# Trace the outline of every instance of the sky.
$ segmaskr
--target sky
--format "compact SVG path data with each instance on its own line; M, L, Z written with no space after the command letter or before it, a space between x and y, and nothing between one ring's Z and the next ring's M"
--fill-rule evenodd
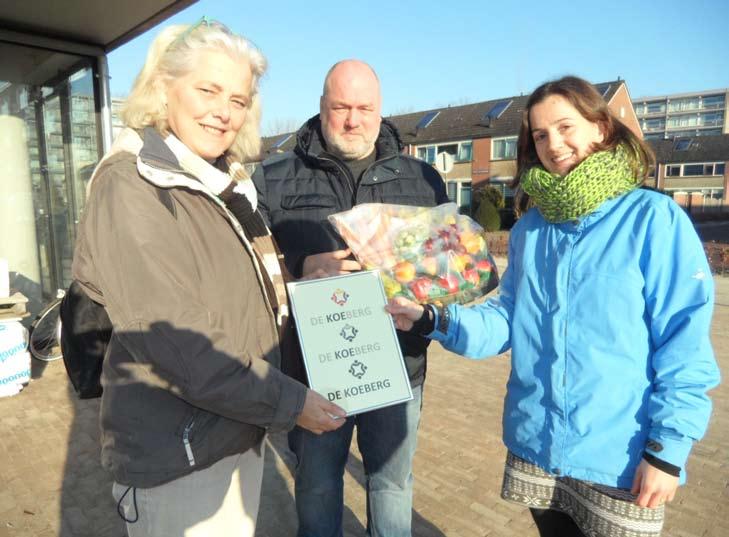
M203 14L217 20L254 42L267 58L270 66L260 85L263 105L262 131L264 135L293 130L317 112L323 80L331 65L344 58L358 58L372 65L381 80L384 116L527 94L547 80L573 73L596 83L624 79L632 98L729 88L729 0L615 0L602 2L551 0L369 1L365 0L311 1L284 0L247 2L243 0L202 0L109 54L112 96L123 97L128 93L154 36L166 25L195 23Z

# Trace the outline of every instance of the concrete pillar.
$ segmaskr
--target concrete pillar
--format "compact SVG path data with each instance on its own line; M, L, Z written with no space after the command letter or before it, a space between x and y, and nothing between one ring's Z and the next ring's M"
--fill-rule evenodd
M11 277L10 288L18 277L30 280L31 288L37 289L38 297L27 296L31 299L40 297L41 280L37 241L29 156L25 124L22 119L14 116L0 115L0 160L4 172L0 178L0 257L7 259L10 272L17 272L16 278ZM23 285L23 293L27 294L28 285Z

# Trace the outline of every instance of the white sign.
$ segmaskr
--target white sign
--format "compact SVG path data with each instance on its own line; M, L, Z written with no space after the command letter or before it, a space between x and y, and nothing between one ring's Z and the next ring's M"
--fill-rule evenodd
M454 158L452 154L445 152L441 152L437 154L435 164L437 170L444 174L448 173L453 169L454 163Z
M351 415L407 401L412 399L411 387L392 319L385 309L386 297L378 271L364 271L346 275L287 284L310 387L342 408Z

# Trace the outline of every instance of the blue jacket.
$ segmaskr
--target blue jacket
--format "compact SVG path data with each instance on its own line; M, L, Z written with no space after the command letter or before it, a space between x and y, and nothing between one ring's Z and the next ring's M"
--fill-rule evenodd
M503 413L503 441L512 452L552 473L629 489L644 451L681 468L681 482L685 481L685 463L694 440L703 437L712 408L706 392L720 381L709 337L713 303L713 281L701 243L684 211L665 195L638 189L602 204L596 211L579 221L550 225L535 208L527 212L512 229L509 247L509 265L502 279L499 296L475 307L449 306L450 322L446 335L436 330L431 336L453 351L476 359L512 350L512 363Z

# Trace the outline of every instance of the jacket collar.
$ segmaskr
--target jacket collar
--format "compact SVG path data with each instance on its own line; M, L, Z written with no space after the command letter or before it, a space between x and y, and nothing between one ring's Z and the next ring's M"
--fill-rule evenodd
M331 159L332 155L327 153L321 127L320 115L318 114L308 120L297 132L297 143L294 151L302 158L306 160L319 160L325 157ZM388 119L382 118L380 130L375 146L378 160L391 156L397 156L402 150L404 145L395 126Z
M151 127L146 127L142 132L143 145L137 157L148 164L155 164L159 168L177 171L182 169L175 155L157 131Z
M151 183L161 188L184 187L205 193L215 200L218 198L196 178L183 169L175 155L158 132L153 127L146 127L141 133L143 144L137 155L137 169L141 176Z
M602 203L597 209L581 218L576 220L556 224L564 231L580 232L601 220L605 215L611 211L613 207L619 203L623 199L633 191L624 193L614 198L609 199Z

